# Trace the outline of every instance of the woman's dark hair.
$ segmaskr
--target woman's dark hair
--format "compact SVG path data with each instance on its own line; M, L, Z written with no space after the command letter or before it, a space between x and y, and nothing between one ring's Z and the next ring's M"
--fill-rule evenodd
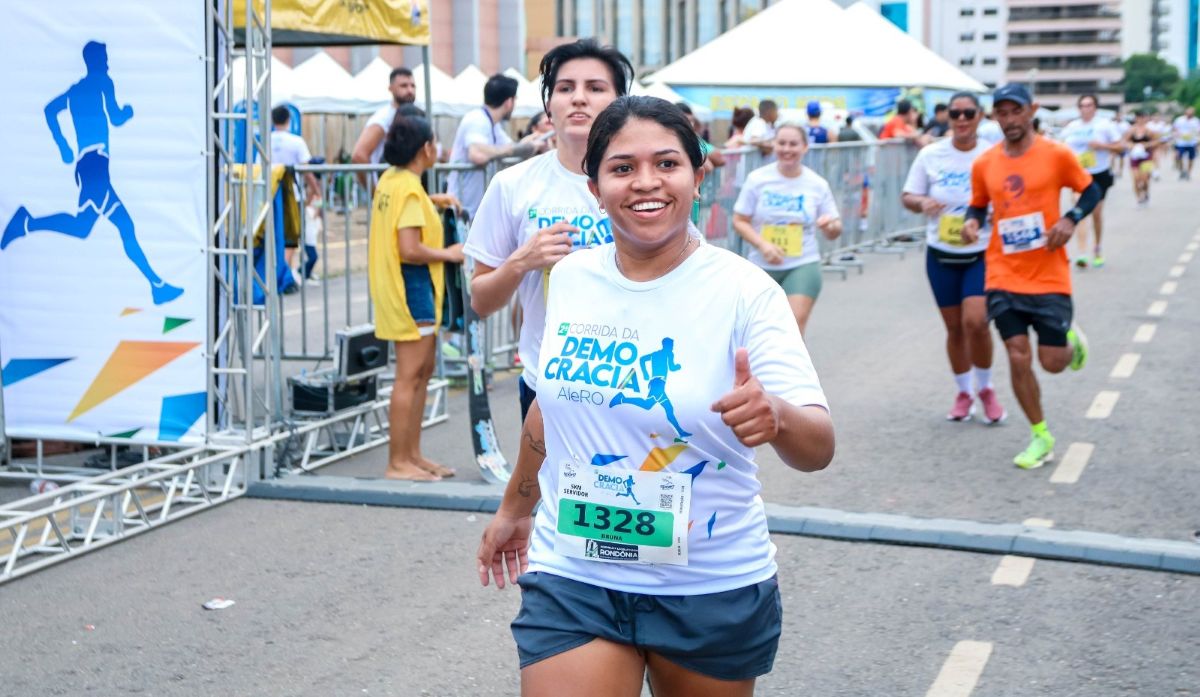
M755 114L753 109L746 107L740 107L733 110L731 121L733 128L740 130L744 130L747 125L753 118Z
M433 134L429 122L421 116L412 115L406 116L398 114L393 121L384 141L383 158L389 165L400 167L408 165L416 156L425 145L433 140Z
M1099 102L1098 97L1094 94L1089 93L1085 93L1078 97L1077 102L1077 106L1081 106L1083 101L1086 99L1091 99L1094 106L1099 107Z
M693 169L701 168L704 161L698 138L685 115L677 106L663 99L644 96L624 96L613 101L596 119L590 131L583 167L584 173L593 181L598 180L601 162L613 138L633 119L651 121L676 134Z
M614 89L618 97L626 95L635 73L629 59L613 46L601 44L593 38L585 38L574 42L558 46L546 53L541 62L539 70L541 76L543 104L547 107L560 69L564 64L573 60L588 58L596 59L607 65L611 74Z
M521 137L527 137L533 134L535 130L545 116L545 112L536 112L530 119L525 129L521 133Z
M961 91L953 94L947 104L953 104L953 102L959 99L968 99L974 104L976 109L982 110L982 105L977 95L973 93L965 91Z

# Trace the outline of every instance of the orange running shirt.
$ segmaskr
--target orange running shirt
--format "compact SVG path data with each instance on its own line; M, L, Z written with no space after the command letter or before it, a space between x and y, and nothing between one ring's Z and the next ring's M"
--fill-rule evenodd
M1070 149L1036 135L1033 145L1020 157L1012 157L1005 153L1002 142L979 156L973 165L971 206L981 208L992 205L993 231L986 253L986 289L1025 294L1071 294L1071 281L1068 256L1065 246L1051 251L1044 246L1044 237L1047 230L1059 221L1061 189L1065 187L1080 193L1090 185L1092 177L1080 164ZM1036 239L1036 225L1040 225L1041 244ZM1008 235L1001 234L1002 227L1010 231Z

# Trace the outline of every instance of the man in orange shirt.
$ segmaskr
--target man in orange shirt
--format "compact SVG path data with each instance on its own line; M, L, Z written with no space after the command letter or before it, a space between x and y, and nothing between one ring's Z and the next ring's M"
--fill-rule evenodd
M910 101L903 99L897 102L895 115L885 123L879 135L880 140L886 140L894 138L915 138L917 134L916 130L917 112Z
M1038 108L1025 86L1010 84L998 88L993 96L995 117L1004 133L1004 141L978 157L972 167L972 197L962 235L964 242L974 242L992 204L993 232L985 255L987 311L1005 343L1009 358L1012 386L1032 429L1032 443L1013 460L1022 469L1035 469L1052 460L1055 440L1048 430L1040 401L1040 389L1032 364L1032 349L1027 330L1032 327L1038 335L1038 361L1047 372L1059 373L1069 366L1075 371L1083 367L1087 357L1086 338L1072 322L1073 312L1069 259L1064 247L1078 224L1101 200L1100 189L1069 149L1037 135L1031 123ZM1060 217L1059 196L1064 186L1082 194L1074 207Z

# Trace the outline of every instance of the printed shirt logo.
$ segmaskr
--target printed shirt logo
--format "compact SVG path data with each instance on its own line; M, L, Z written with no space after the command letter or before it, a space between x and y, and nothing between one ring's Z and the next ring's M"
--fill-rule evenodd
M574 249L585 248L611 243L613 239L609 219L595 215L591 208L580 206L550 206L552 207L530 208L528 212L528 219L536 224L535 230L545 229L557 223L566 222L578 230L570 233Z
M614 389L618 392L606 401L611 409L626 404L649 412L659 407L681 441L692 436L677 420L674 407L667 392L667 385L670 375L683 369L675 360L674 339L665 336L656 350L645 352L639 346L639 336L636 330L606 325L561 323L557 334L567 337L555 355L545 362L543 372L545 379L567 383L559 390L558 399L601 406L606 402L605 394L592 388Z
M801 194L797 195L777 193L769 190L763 190L763 206L773 212L804 213L805 195Z

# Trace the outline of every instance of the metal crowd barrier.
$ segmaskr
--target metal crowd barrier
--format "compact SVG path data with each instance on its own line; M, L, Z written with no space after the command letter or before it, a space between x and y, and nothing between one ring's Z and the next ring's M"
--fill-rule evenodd
M339 328L373 321L373 309L367 285L367 242L376 177L387 168L382 165L327 164L295 166L302 202L305 196L305 173L317 176L322 204L315 218L303 215L301 238L311 237L310 226L318 223L323 233L315 236L316 266L322 284L302 283L295 299L286 299L282 323L298 322L300 329L298 337L284 333L283 359L290 361L327 361L333 357L333 334ZM825 269L845 275L847 268L863 268L859 253L901 251L909 248L907 240L921 240L922 219L900 205L900 192L918 148L904 141L842 143L811 146L803 163L829 182L843 220L843 235L836 240L819 239ZM723 150L727 165L716 169L702 184L699 228L710 242L743 254L743 242L732 226L734 205L747 174L764 165L766 160L755 146ZM515 302L488 318L486 348L492 370L515 368L520 310ZM456 376L463 373L461 336L453 331L439 333L439 376ZM451 171L483 171L488 182L498 169L517 161L511 160L480 167L457 164L438 164L426 174L429 191L444 191L447 177ZM308 255L303 244L297 252L300 269L306 264Z

